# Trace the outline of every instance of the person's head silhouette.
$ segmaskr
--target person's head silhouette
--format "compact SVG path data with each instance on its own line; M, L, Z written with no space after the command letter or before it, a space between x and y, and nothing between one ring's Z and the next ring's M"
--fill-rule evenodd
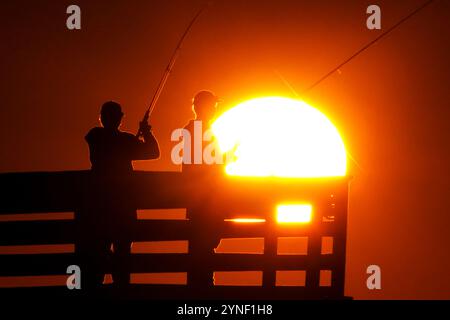
M219 101L218 97L212 92L207 90L203 90L194 95L192 109L195 114L197 120L201 120L210 121L214 116L216 109L217 104Z
M118 129L121 123L123 115L122 109L120 104L114 101L108 101L103 104L101 108L100 115L100 120L104 128L111 129Z

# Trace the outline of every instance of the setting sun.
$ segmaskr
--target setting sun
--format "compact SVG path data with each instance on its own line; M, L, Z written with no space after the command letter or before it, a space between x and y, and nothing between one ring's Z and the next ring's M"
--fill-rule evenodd
M226 171L229 175L244 176L266 176L289 177L333 177L346 175L346 153L344 144L336 128L324 114L302 101L279 97L255 98L242 103L227 111L216 120L212 127L214 134L217 138L220 150L224 153L232 153L233 161L227 162Z

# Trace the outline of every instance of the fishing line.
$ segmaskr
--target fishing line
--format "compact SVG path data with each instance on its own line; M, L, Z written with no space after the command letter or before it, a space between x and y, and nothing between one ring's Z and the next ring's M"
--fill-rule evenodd
M301 96L302 95L311 90L319 84L330 76L335 72L355 58L374 44L390 33L395 29L412 17L418 13L433 2L436 0L429 0L420 6L391 27L383 33L371 41L340 64L322 77L311 85L301 92Z

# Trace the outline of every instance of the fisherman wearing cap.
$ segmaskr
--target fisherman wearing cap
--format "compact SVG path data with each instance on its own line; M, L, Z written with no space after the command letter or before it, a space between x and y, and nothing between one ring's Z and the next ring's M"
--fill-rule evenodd
M192 110L194 114L194 119L190 120L188 124L183 128L189 135L190 147L183 150L183 164L182 171L198 168L200 167L198 165L204 164L203 153L204 142L209 142L204 140L205 134L211 127L215 115L217 104L222 101L212 92L207 90L202 90L195 95L192 101Z
M183 159L182 172L189 182L191 196L197 199L192 206L187 209L187 215L194 230L202 230L192 236L189 242L189 251L194 262L195 266L188 274L188 284L197 294L201 295L204 290L213 285L213 274L203 267L203 262L209 260L207 256L214 254L214 249L220 240L215 235L216 228L220 223L220 216L217 212L211 212L211 208L209 203L210 195L208 192L204 193L205 185L211 185L219 171L216 163L209 163L204 160L203 150L206 143L211 143L211 141L205 142L205 133L210 129L214 119L217 105L221 101L212 91L202 90L195 95L192 101L192 108L195 118L189 121L183 130L189 137L192 148L183 149ZM211 132L209 132L212 141Z
M137 218L136 209L130 200L132 196L127 184L133 171L132 160L158 159L160 153L158 143L151 131L151 127L146 121L140 123L140 130L143 140L132 134L120 130L123 114L120 104L113 101L108 101L101 106L100 117L101 127L96 127L90 130L85 138L89 146L91 169L91 184L86 188L85 207L79 218L80 226L81 240L77 249L81 256L83 277L88 289L98 289L102 285L105 267L111 266L114 287L122 288L129 284L130 276L129 267L131 243L133 226Z
M108 101L102 105L100 116L100 121L103 127L96 127L90 130L85 138L89 146L91 165L92 163L92 171L99 174L125 174L133 171L132 160L142 160L155 159L159 158L159 147L157 141L151 132L151 126L147 123L141 123L140 127L143 134L143 141L139 139L134 135L130 133L119 130L124 115L120 104L113 101Z

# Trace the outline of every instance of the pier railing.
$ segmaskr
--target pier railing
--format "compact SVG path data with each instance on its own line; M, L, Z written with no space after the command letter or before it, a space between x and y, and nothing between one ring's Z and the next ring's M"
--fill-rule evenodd
M175 172L135 172L132 176L114 179L127 191L125 199L138 209L161 209L186 208L187 219L177 220L139 220L135 225L132 236L135 242L150 241L188 240L189 248L187 253L143 253L130 255L131 273L183 272L187 274L187 284L168 285L158 284L132 284L125 295L132 297L168 299L172 298L289 299L338 299L344 297L346 248L348 178L319 179L238 178L219 174L199 175ZM91 191L99 188L89 171L64 172L0 173L0 215L42 213L73 212L75 220L15 221L0 221L0 246L12 246L62 244L77 244L85 235L81 222L86 203L92 202ZM6 277L49 275L65 275L67 266L77 264L76 249L74 253L34 254L30 252L19 254L0 254L0 279ZM196 283L195 274L230 271L262 271L262 282L256 286L219 285L212 283ZM264 238L264 252L243 254L214 252L214 247L205 249L205 243L214 243L226 238ZM304 223L279 223L276 218L277 205L282 204L309 203L312 207L311 221ZM279 252L279 242L287 238L303 240L305 249L301 252ZM296 285L284 285L279 281L285 274L289 277L290 273L301 278ZM83 288L77 292L62 286L50 289L65 295L83 294ZM21 291L48 292L49 288L4 289L0 290L14 292ZM254 222L238 223L235 218L260 219ZM106 266L105 273L110 271Z

